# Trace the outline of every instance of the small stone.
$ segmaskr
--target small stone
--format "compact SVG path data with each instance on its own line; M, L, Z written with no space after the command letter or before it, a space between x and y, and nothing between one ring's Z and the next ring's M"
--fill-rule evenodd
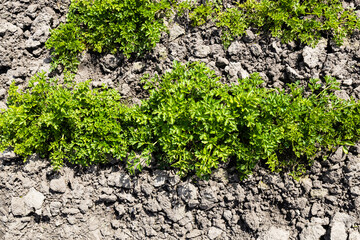
M210 45L211 51L211 55L215 56L214 57L214 58L219 57L225 57L225 55L224 46L220 44L212 44L214 45Z
M179 186L177 190L178 196L186 202L190 202L188 201L193 200L197 199L198 195L198 190L194 185L190 183L186 183L186 184Z
M256 36L255 35L251 30L247 29L245 32L245 36L243 38L244 42L249 43L255 40Z
M123 96L127 96L131 91L131 89L129 85L125 83L121 85L121 88L120 92Z
M290 236L290 232L284 229L273 226L272 226L266 231L264 231L260 233L258 240L288 240Z
M113 232L111 228L107 226L105 226L101 228L100 231L104 238L105 237L109 237L111 236Z
M259 219L255 212L248 212L246 213L242 216L244 221L248 227L254 231L256 231L259 227Z
M20 233L21 232L17 233L16 230L20 231L25 228L28 224L28 222L23 222L19 219L16 219L16 220L7 225L8 230L9 230L16 235L19 235ZM7 239L7 237L4 238Z
M11 199L11 210L14 216L26 216L31 212L29 208L26 206L24 201L23 198L15 197Z
M282 53L283 49L279 47L278 46L277 42L275 41L274 40L271 44L272 49L274 50L276 54L280 55Z
M234 41L234 43L233 41L227 50L230 56L231 55L238 55L241 51L242 47L238 41Z
M41 209L42 205L44 201L45 197L42 193L38 192L35 188L31 188L27 194L24 198L24 201L27 206L31 209L37 210Z
M88 223L88 227L91 232L92 231L98 230L98 227L99 229L102 225L102 221L98 218L94 216L92 217L88 220L89 225Z
M343 79L346 74L347 76L348 72L344 69L346 69L346 65L348 61L349 60L343 59L341 60L336 62L331 69L332 70L328 73L332 76L337 78L338 79Z
M120 227L120 222L117 220L113 219L112 221L111 219L111 224L112 228L117 229Z
M213 219L212 224L212 226L216 227L225 231L226 231L227 227L225 221L222 219L220 219L216 218L218 219Z
M146 225L144 227L146 236L148 237L152 237L157 236L157 232L150 226Z
M185 34L185 29L178 24L176 23L174 23L169 29L169 41L171 42L178 38L179 37Z
M215 181L223 183L225 185L227 185L229 181L229 177L228 173L224 168L220 167L220 168L214 170L213 175Z
M121 192L123 193L118 193L116 194L117 196L120 200L121 201L125 201L129 203L131 203L135 202L135 198L129 193L127 193Z
M102 234L101 233L100 229L97 229L93 231L90 231L89 239L96 240L100 240L104 239Z
M360 233L357 231L351 231L349 235L348 240L360 240Z
M151 212L155 213L162 210L162 209L157 200L155 199L149 199L147 203L147 204L143 207L147 210Z
M79 205L78 207L81 213L85 214L88 210L91 205L92 205L92 201L89 199L85 200L81 200Z
M336 163L337 162L341 162L345 160L346 156L346 155L343 151L343 147L339 147L332 156L329 157L329 161L330 159L331 161Z
M100 229L100 230L103 237L106 237L112 235L112 231L111 228L110 228L106 226L105 226Z
M6 21L7 20L1 19L0 20L0 37L4 35L4 34L8 32L10 33L14 33L22 29L20 29L16 26L11 23Z
M39 171L47 166L47 164L45 161L41 161L39 156L36 153L29 158L25 164L24 168L22 169L26 172L30 174L35 174L39 172Z
M334 92L336 93L335 94L338 98L346 100L350 100L350 96L348 94L345 90L338 90Z
M33 4L29 5L26 11L27 12L25 13L33 19L35 18L37 14L36 15L37 10L40 6L37 4Z
M355 172L360 172L360 157L358 155L360 152L360 148L359 148L355 151L357 151L357 156L352 155L352 153L350 153L347 155L350 161L347 164L344 170L348 173Z
M121 204L116 204L115 207L115 209L119 216L121 216L125 214L125 209L123 205Z
M101 228L100 231L103 237L108 237L108 236L110 237L111 236L113 232L112 229L106 226L106 227Z
M339 170L327 171L326 171L322 177L322 179L324 183L328 183L332 184L337 182L339 178L340 179L342 179L343 178L342 173L343 175L342 169L337 169Z
M223 230L220 229L216 227L210 227L208 231L208 236L210 240L211 238L211 240L216 238L222 234Z
M355 207L358 212L360 213L360 197L357 197L354 202L355 203Z
M167 215L167 216L171 221L175 222L175 223L179 221L185 217L185 206L178 205L169 211L169 210L166 211Z
M111 186L121 187L124 188L129 189L133 187L133 185L131 181L131 179L128 174L124 173L112 173L112 174L108 176L108 185Z
M234 197L231 193L227 193L224 197L225 201L227 202L231 202L235 200L236 199L235 196Z
M75 208L67 208L63 210L62 213L65 214L70 215L74 215L80 213L79 209Z
M61 210L62 204L59 202L51 202L50 205L50 214L51 212L52 216L55 216L59 214L60 212L60 208Z
M296 200L296 203L297 209L301 210L305 208L307 204L307 200L308 202L307 198L303 197L299 198Z
M182 46L175 42L171 42L169 45L169 47L170 55L174 58L182 59L183 58L187 55L187 48L184 46Z
M350 228L356 221L356 219L350 215L346 213L340 212L336 212L332 219L332 223L339 222L340 222L344 223L346 228Z
M225 67L225 71L228 72L229 76L233 78L238 78L242 79L246 78L250 76L248 72L245 70L243 68L240 62L230 62L228 66Z
M115 56L111 54L108 54L102 58L101 61L103 63L104 67L109 69L112 70L113 70L118 67L119 63L120 63L120 59Z
M141 191L147 195L149 195L153 192L154 188L152 185L146 183L142 185L141 186Z
M27 50L33 50L39 48L41 46L41 42L39 41L34 40L31 38L29 38L29 39L25 41L25 46Z
M200 208L204 210L206 209L207 210L211 208L215 205L216 202L218 202L217 195L217 189L210 187L209 187L202 190L201 195L201 199Z
M353 80L351 79L345 79L347 80L343 80L343 84L349 86L351 86L353 84Z
M192 225L194 217L191 211L187 211L185 214L185 217L181 219L178 223L180 226L186 226L184 227L188 229L188 230L192 230L193 229L192 226L190 227L189 224ZM188 227L189 227L191 228L189 229Z
M195 229L191 231L186 235L186 238L193 239L191 238L195 238L202 235L202 231L198 230L199 229Z
M311 224L318 225L323 225L321 226L329 225L330 221L328 217L312 217L311 220Z
M69 216L67 219L67 220L70 225L74 225L76 222L76 217L72 216Z
M319 63L319 50L315 48L316 49L306 46L305 46L303 50L302 56L303 54L304 63L310 68L315 68Z
M318 215L319 213L320 212L324 212L324 209L322 207L320 203L314 203L311 209L311 214L314 216L320 216Z
M237 200L240 202L243 202L245 199L246 193L244 189L239 185L236 185L235 187L236 199ZM227 197L229 201L233 201L235 198L231 198Z
M105 202L108 203L112 203L117 201L117 196L116 196L112 194L111 195L105 194L101 194L99 197L99 201Z
M58 179L52 179L50 182L50 190L52 190L54 192L61 193L65 193L66 189L66 183L64 178L62 177Z
M75 184L72 184L72 193L71 191L73 198L80 199L82 198L85 192L85 187L81 184L77 183L73 183Z
M101 192L105 194L110 195L112 194L114 190L113 189L108 187L103 187L105 188L101 188Z
M211 52L211 48L209 46L201 44L196 44L193 50L193 53L195 57L200 58L206 58Z
M159 187L165 184L166 179L167 181L167 176L166 172L162 171L156 170L154 174L155 175L155 179L153 181L152 185L155 187Z
M225 72L227 72L231 78L237 77L237 71L233 68L229 66L226 66L225 68Z
M21 217L21 222L29 222L33 219L30 217L23 217L22 219Z
M157 44L154 50L154 52L158 57L161 61L162 61L166 60L168 56L168 52L167 48L163 45L161 44ZM161 66L162 65L158 66L161 70Z
M328 190L326 189L312 189L310 192L310 196L313 198L317 198L321 199L327 196L328 194Z
M322 236L325 235L326 231L321 225L312 225L302 230L302 231L300 234L300 240L317 240L321 239Z
M5 72L9 69L10 69L12 64L11 60L7 54L3 51L2 52L0 47L0 73Z
M222 57L218 57L216 60L216 66L219 68L225 68L229 63L229 62L226 58Z
M224 219L228 222L230 223L232 218L232 212L229 210L225 210L223 214Z
M144 71L145 67L145 65L141 62L135 62L134 64L133 62L132 71L132 72L137 73L142 73Z
M99 88L103 86L105 84L103 82L99 81L92 81L91 84L94 88Z
M256 57L258 57L262 54L262 50L260 45L258 44L253 44L250 46L250 50L252 54Z
M175 176L170 176L168 179L170 185L173 186L177 185L180 181L181 180L179 175L173 175Z
M350 187L350 192L353 196L358 197L356 196L360 196L360 186L356 186L358 185Z
M63 224L62 220L58 219L55 221L55 226L58 227Z
M250 75L245 69L241 68L239 69L238 70L237 76L241 79L244 79L250 77Z
M197 200L189 200L187 203L188 207L193 208L198 207L199 203L200 205L199 200L195 199Z
M295 69L294 69L289 66L287 66L286 69L285 69L288 76L291 81L295 81L301 79L302 77L297 73Z
M330 234L330 239L333 240L342 240L347 239L348 236L346 232L346 228L344 223L340 222L334 222L331 227Z
M15 78L25 78L28 72L28 69L24 67L18 67L17 69L12 72L12 76Z
M335 196L327 196L324 198L332 204L336 205L336 204L338 201L337 197Z

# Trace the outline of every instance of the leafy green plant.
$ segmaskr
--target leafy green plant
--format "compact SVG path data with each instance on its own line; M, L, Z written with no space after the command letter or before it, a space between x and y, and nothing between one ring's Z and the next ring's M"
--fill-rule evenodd
M161 32L165 31L166 29L163 23L165 16L170 8L170 3L166 0L157 1L145 0L78 0L71 3L66 23L51 31L51 35L46 44L47 48L52 49L55 58L54 65L61 64L70 70L75 71L78 62L77 59L79 53L86 49L92 50L100 53L105 51L114 53L120 51L128 57L133 53L140 54L153 48L160 39Z
M220 11L217 16L216 26L221 28L223 29L222 34L222 41L225 48L228 48L233 40L237 37L242 36L248 28L249 27L249 23L247 21L246 16L243 11L242 11L237 8L229 8L222 11Z
M134 129L132 117L132 109L120 103L120 96L116 90L103 88L99 89L90 89L89 81L77 84L73 83L60 84L54 79L47 80L44 73L40 73L31 80L27 90L19 91L14 83L10 86L8 101L8 109L0 116L0 152L9 146L13 147L16 154L25 158L33 153L37 153L44 157L49 157L55 169L63 165L64 160L76 164L87 166L92 164L106 162L111 156L120 159L126 157L131 148L131 142L134 142Z
M184 7L179 6L179 11L183 13L184 9L189 10L189 17L195 27L204 24L210 19L219 27L223 30L222 39L226 48L236 38L242 36L249 27L257 28L260 33L270 34L274 37L278 37L284 42L288 42L297 40L308 45L315 45L321 37L331 37L337 44L341 44L344 38L351 34L356 29L360 29L360 22L353 10L343 8L340 0L278 0L248 0L242 3L237 3L236 7L224 9L218 4L210 2L204 5L189 4L184 4Z
M46 42L46 47L53 50L53 53L56 57L53 59L52 68L55 69L59 66L57 65L64 66L68 70L75 71L79 62L78 57L79 53L83 52L86 48L86 44L83 38L82 33L80 26L73 22L70 22L66 24L62 24L56 29L52 30L50 38Z
M194 172L200 176L206 175L210 173L212 168L217 167L219 161L226 161L233 151L230 144L236 136L236 126L229 110L225 108L221 99L222 95L226 94L226 87L218 82L218 77L211 71L202 64L195 63L184 65L175 62L173 70L158 78L151 79L146 83L145 87L150 90L150 98L142 103L141 110L147 117L149 126L157 143L155 146L159 160L179 169L182 176L190 172Z
M204 24L210 20L215 11L215 10L213 6L215 6L212 3L201 5L194 7L192 11L189 13L189 17L191 21L194 26L200 26Z
M247 20L251 26L258 28L265 33L268 32L274 37L278 37L284 42L288 42L294 40L298 40L309 45L315 45L322 36L330 36L336 43L341 44L344 38L360 27L360 22L357 18L354 11L347 9L345 10L339 0L279 0L281 1L265 0L260 1L252 0L247 0L244 4L239 4L239 8L246 12Z
M134 172L150 162L153 156L160 163L178 169L180 175L195 174L201 177L207 177L222 162L235 161L241 177L246 177L260 161L266 163L272 171L291 170L294 176L300 175L307 165L311 164L319 152L331 150L340 145L351 145L360 138L360 104L353 99L349 100L338 99L333 92L339 88L335 78L327 77L322 81L313 78L306 87L301 87L295 83L289 85L288 91L276 89L268 89L260 87L263 82L257 73L230 86L219 82L219 77L203 63L190 63L183 65L174 61L173 69L160 77L143 78L144 87L149 90L150 97L142 102L141 106L129 106L122 104L119 93L115 90L104 87L99 89L91 89L88 82L73 84L70 79L61 85L54 79L47 80L44 73L38 74L30 81L28 89L20 91L13 83L10 88L8 100L8 109L1 112L0 119L0 152L11 146L17 154L24 157L37 153L44 157L49 157L54 167L59 168L65 161L86 166L93 164L106 162L112 158L123 160L127 158L129 171ZM305 88L312 93L305 94Z
M194 3L193 3L189 0L185 0L187 1L182 1L175 5L176 12L179 16L183 16L187 13L192 9L195 7Z
M294 175L301 174L307 164L311 164L317 152L323 149L330 150L335 146L344 144L350 145L359 138L360 132L356 126L360 126L359 105L354 100L348 101L338 99L332 92L338 88L336 82L333 78L327 77L324 84L319 84L317 78L308 83L312 93L309 97L305 97L304 89L295 84L290 85L290 94L280 90L260 88L262 81L258 74L254 74L249 78L239 81L238 85L227 86L220 83L214 73L202 64L196 63L190 63L186 65L175 63L173 71L167 73L160 78L155 78L148 80L146 87L150 89L150 98L142 103L141 110L147 117L147 123L153 131L155 146L159 159L179 169L182 175L193 171L199 176L207 176L219 163L235 158L237 163L237 168L243 177L250 174L255 165L264 159L272 171L279 171L283 168L292 169Z
M222 6L221 7L222 1L221 1L216 0L212 1L206 1L205 4L198 4L197 1L187 0L181 2L175 6L176 13L180 16L184 16L186 12L187 13L188 17L191 22L193 26L200 26L208 22L209 21L215 20L215 19L217 12L221 10Z
M200 26L211 20L223 30L222 35L223 42L226 48L236 38L242 36L249 27L254 27L261 33L269 33L273 36L281 38L283 42L297 40L313 46L323 36L330 36L340 45L343 39L355 30L360 28L360 23L353 10L343 8L340 0L307 0L303 1L297 0L282 0L278 1L268 0L248 0L244 3L238 3L236 8L223 9L221 1L215 0L198 5L193 1L186 1L179 3L175 0L161 0L157 1L143 0L127 0L123 1L115 0L78 0L71 3L66 23L51 31L51 35L46 44L47 48L52 49L54 57L53 65L54 69L60 64L67 70L76 71L79 54L87 49L97 52L123 52L128 58L132 53L141 54L153 48L159 40L162 32L167 30L164 24L164 18L170 14L172 5L180 16L187 12L193 26Z

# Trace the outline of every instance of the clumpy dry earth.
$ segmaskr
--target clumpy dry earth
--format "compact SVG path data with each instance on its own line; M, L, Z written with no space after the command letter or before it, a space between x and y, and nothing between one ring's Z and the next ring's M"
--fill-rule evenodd
M54 172L47 160L32 156L26 164L19 161L12 151L5 151L0 158L0 239L194 239L212 239L309 240L325 239L336 240L360 240L360 144L350 148L348 156L344 154L341 147L326 161L318 160L298 182L285 173L278 175L259 165L248 179L240 182L235 171L224 167L217 169L209 181L201 181L193 177L180 179L173 170L159 170L151 166L135 176L129 176L122 165L95 166L88 168L65 166L59 173ZM341 83L341 90L336 92L338 97L347 99L351 96L360 99L360 35L357 31L339 47L324 38L314 49L294 43L281 44L279 40L257 35L248 30L246 36L234 42L225 50L221 44L219 30L210 24L196 29L188 27L175 19L170 24L170 34L164 35L154 51L141 58L124 59L121 55L98 54L90 53L83 54L76 80L81 82L91 77L94 88L104 83L119 90L123 97L137 104L146 95L138 79L145 73L160 74L170 69L173 61L202 61L223 77L224 82L233 82L238 78L243 78L254 72L259 72L265 81L264 87L285 87L287 83L297 80L305 82L311 78L332 75ZM70 0L46 1L21 0L15 1L0 0L0 107L5 107L7 91L12 80L22 87L36 72L50 69L51 55L43 45L49 36L49 30L64 21ZM360 17L360 1L344 1L345 6L355 6Z

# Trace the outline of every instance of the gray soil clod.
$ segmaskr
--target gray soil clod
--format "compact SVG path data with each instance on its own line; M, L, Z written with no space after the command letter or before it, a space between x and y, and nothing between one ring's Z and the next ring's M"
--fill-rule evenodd
M181 179L171 171L158 170L147 168L135 176L130 176L119 166L96 166L85 169L64 166L59 173L54 173L48 161L32 156L25 165L17 160L12 152L6 151L0 155L0 240L25 239L209 239L314 240L323 239L338 240L360 240L360 144L350 148L348 155L344 155L340 147L327 161L316 161L305 176L296 181L286 174L277 174L259 166L248 179L240 182L235 172L222 167L214 172L209 181ZM299 79L303 84L313 77L334 76L341 84L341 89L336 93L338 97L360 99L360 36L358 32L346 40L341 47L323 39L315 48L298 46L294 43L282 44L276 39L263 39L248 30L247 36L232 43L226 51L222 47L218 29L210 25L195 29L185 29L181 23L176 23L168 35L164 35L157 47L145 57L129 61L120 55L102 54L92 55L88 53L83 53L76 81L93 80L93 88L104 84L119 90L122 96L137 104L148 95L143 91L139 79L144 74L163 73L171 69L173 59L181 62L194 61L203 61L228 83L235 82L237 78L243 78L254 72L259 72L265 81L264 87L284 88L288 83ZM12 80L22 87L38 71L50 69L50 51L45 48L44 44L52 28L64 21L70 0L55 1L33 0L12 1L2 0L0 4L0 108L5 106L7 91ZM348 5L359 6L359 1L345 1Z

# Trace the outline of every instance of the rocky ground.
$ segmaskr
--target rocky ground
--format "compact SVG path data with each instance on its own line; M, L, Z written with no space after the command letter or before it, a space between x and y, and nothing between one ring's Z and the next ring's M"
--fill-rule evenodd
M84 168L66 166L58 173L54 172L47 161L33 156L24 164L10 151L2 153L0 159L0 239L224 239L313 240L317 239L346 240L360 240L360 144L350 148L349 154L345 155L340 147L327 161L318 160L298 182L287 174L271 173L260 165L247 180L239 181L235 171L219 168L208 181L201 181L193 177L181 179L171 170L157 170L151 166L135 176L128 175L122 166L113 165ZM345 41L344 45L339 47L324 38L314 49L294 43L281 44L278 40L256 35L249 30L244 38L235 41L226 51L221 44L219 30L210 24L196 29L186 27L175 19L170 24L170 33L164 36L154 51L141 58L124 59L121 55L104 55L89 53L83 54L76 80L81 81L91 78L94 88L104 83L119 90L124 97L136 103L146 96L138 80L145 73L160 74L170 69L173 61L202 61L222 76L225 82L233 82L238 78L243 78L254 72L260 72L268 87L284 88L287 83L299 80L306 82L312 77L335 76L341 84L341 89L335 93L340 97L347 99L352 96L360 100L360 36L358 32ZM64 20L70 0L22 0L14 1L0 0L0 107L6 107L5 102L7 91L12 80L22 87L37 71L50 69L51 56L44 46L50 30ZM344 5L356 7L360 16L359 1L347 1Z

